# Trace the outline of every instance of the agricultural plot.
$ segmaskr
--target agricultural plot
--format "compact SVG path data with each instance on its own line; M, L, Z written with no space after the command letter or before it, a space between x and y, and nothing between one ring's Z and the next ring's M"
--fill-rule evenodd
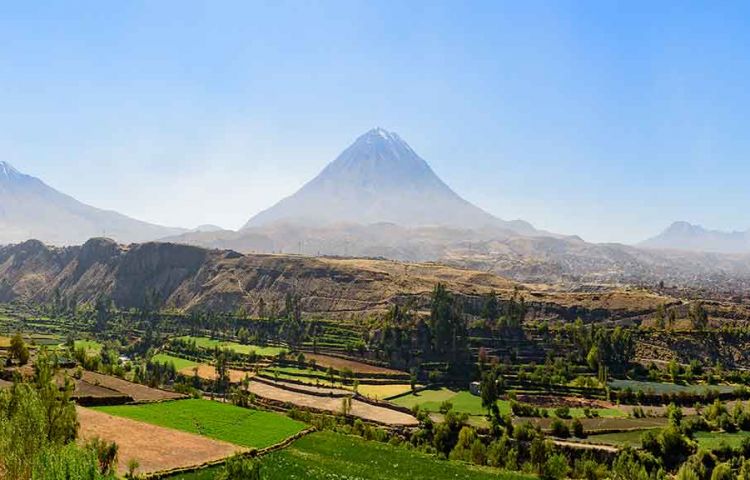
M325 355L310 353L305 353L305 358L307 362L314 359L318 366L326 368L330 367L336 370L340 371L347 368L356 374L373 374L403 376L409 376L406 372L371 365L361 362Z
M376 399L385 399L411 391L411 385L409 384L378 385L363 384L358 385L358 393L365 396Z
M262 459L261 470L264 479L270 480L350 478L373 480L438 480L442 479L465 480L526 480L534 477L516 473L510 473L441 460L428 455L381 443L367 441L358 437L346 436L329 432L318 432L307 436L295 442L289 448L270 454Z
M198 347L206 349L213 349L217 347L230 349L240 354L248 354L252 352L260 356L276 356L281 352L286 350L285 348L272 346L263 346L242 344L235 342L218 340L204 337L183 336L185 337L179 337L180 340L186 340L195 341Z
M394 404L410 408L418 404L421 409L431 412L437 412L443 402L448 401L453 405L453 410L473 416L482 416L487 414L486 409L482 407L481 398L464 390L457 391L445 388L434 390L425 390L391 400ZM597 417L608 418L616 418L627 417L626 413L616 408L592 408L591 411L596 413ZM511 413L510 402L506 400L499 400L497 404L501 415ZM569 413L572 418L585 418L584 409L579 407L569 408ZM554 416L554 407L546 407L550 416ZM565 403L561 400L561 405Z
M261 398L284 403L290 403L303 408L309 408L336 413L341 412L342 404L342 398L308 394L287 390L279 386L274 386L256 381L251 381L248 390ZM351 415L370 421L391 425L417 425L417 421L412 415L387 408L373 405L354 399L351 403ZM320 392L327 395L329 390L320 388ZM310 389L315 387L306 387Z
M613 380L609 382L609 386L614 389L624 389L629 388L634 392L640 390L646 393L663 394L682 393L699 394L704 393L710 390L715 390L724 393L733 392L737 386L727 385L711 385L707 384L685 385L670 383L630 380Z
M486 409L482 407L480 397L476 396L465 390L458 391L445 388L434 390L426 390L413 394L393 399L392 403L409 408L413 408L416 404L422 409L431 412L437 412L443 402L448 401L452 404L454 411L471 415L480 416L486 414ZM510 413L510 405L508 401L501 400L497 403L502 415Z
M187 376L192 376L196 374L200 378L204 380L214 381L217 377L216 369L215 366L204 364L197 364L195 365L178 370L180 374ZM227 373L229 377L230 382L235 383L240 383L246 378L254 377L254 373L246 371L233 369L227 369Z
M603 432L610 432L614 430L624 431L639 430L664 427L667 423L667 419L663 417L635 418L609 417L597 417L593 418L579 418L586 432L593 434L598 431ZM522 423L527 421L544 429L549 429L554 421L554 417L548 418L515 418L514 423Z
M625 447L640 448L642 444L641 440L644 433L653 429L645 429L643 430L634 430L621 432L590 435L585 441L588 443L596 444L609 445L620 447Z
M276 413L243 408L228 404L207 400L190 399L158 403L103 407L98 407L96 410L109 414L204 436L228 442L245 447L262 448L278 443L306 428L305 424Z
M179 371L197 366L199 364L193 361L170 355L166 354L160 353L153 356L152 359L153 362L164 363L173 363L176 369Z
M743 431L733 433L719 432L696 432L694 436L695 439L701 447L711 450L719 448L723 444L729 445L730 447L735 448L739 447L744 439L750 438L750 432Z
M157 389L127 381L119 378L90 371L84 371L82 380L89 384L105 388L128 396L137 402L148 402L175 399L182 398L183 395L176 393Z
M72 397L74 399L80 403L85 404L90 404L90 402L100 400L108 399L112 402L119 403L124 403L131 400L130 396L108 388L81 380L75 380L75 386Z
M203 436L183 432L150 424L110 415L90 409L78 407L77 411L80 424L80 436L83 441L97 437L117 443L119 451L118 474L125 475L129 460L136 459L140 465L136 473L144 474L184 467L196 466L208 462L222 459L244 449L234 444L210 439Z

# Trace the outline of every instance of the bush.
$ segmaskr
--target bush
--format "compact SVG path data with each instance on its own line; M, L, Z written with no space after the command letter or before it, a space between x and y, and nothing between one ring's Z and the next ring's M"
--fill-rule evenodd
M549 457L544 464L544 467L542 471L541 478L545 480L561 480L567 477L570 467L569 469L567 458L563 455L558 453Z
M561 438L566 438L570 437L570 432L569 428L566 423L559 419L555 419L551 425L551 434L556 437Z
M555 409L555 414L558 418L563 419L567 419L571 418L570 412L570 408L567 406L560 406Z

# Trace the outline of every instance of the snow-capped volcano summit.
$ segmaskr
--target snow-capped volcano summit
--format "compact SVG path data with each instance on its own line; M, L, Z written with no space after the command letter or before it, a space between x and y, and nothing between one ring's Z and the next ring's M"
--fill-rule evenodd
M534 233L533 227L523 221L505 222L491 215L460 197L438 177L427 163L397 134L380 128L375 128L362 135L314 178L295 193L250 219L245 228L285 223L312 226L320 226L345 223L365 224L382 223L393 223L404 226L439 226L461 228L500 227L526 234Z

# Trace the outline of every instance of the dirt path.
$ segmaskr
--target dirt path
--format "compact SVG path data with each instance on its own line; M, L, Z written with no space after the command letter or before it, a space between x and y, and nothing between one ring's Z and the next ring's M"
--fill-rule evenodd
M619 448L611 445L595 444L580 442L560 440L552 440L555 445L566 447L587 450L597 450L610 452L615 453L619 452Z
M193 466L225 458L245 449L235 445L192 434L111 415L81 407L77 407L80 426L80 437L83 441L96 437L117 443L119 450L118 474L122 475L126 474L128 461L135 458L139 463L138 473L151 473L176 468Z
M318 409L336 413L341 412L342 398L323 397L293 392L255 381L250 383L249 390L260 397L281 402L288 402L298 406ZM402 425L407 426L416 426L419 422L411 415L382 407L376 406L354 399L352 401L351 415L359 417L365 420L375 421L394 426Z

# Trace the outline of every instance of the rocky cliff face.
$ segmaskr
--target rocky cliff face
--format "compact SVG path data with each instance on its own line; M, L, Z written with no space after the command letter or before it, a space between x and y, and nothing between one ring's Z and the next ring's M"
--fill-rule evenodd
M193 246L159 243L122 246L106 239L93 239L80 246L59 248L46 246L36 240L0 249L0 302L19 300L48 302L58 293L64 297L82 302L92 302L101 294L109 295L120 308L140 307L146 304L188 310L234 311L240 307L257 314L261 305L281 313L287 292L294 292L300 296L303 309L307 314L359 317L386 310L393 303L412 303L418 308L427 309L430 294L436 283L443 282L466 302L476 304L484 292L493 291L508 299L516 288L520 288L532 308L532 316L574 319L577 315L593 320L609 317L631 317L652 311L664 298L638 291L617 290L592 293L562 293L520 285L493 274L434 264L401 263L387 260L341 259L278 255L242 255L230 250L209 250Z

